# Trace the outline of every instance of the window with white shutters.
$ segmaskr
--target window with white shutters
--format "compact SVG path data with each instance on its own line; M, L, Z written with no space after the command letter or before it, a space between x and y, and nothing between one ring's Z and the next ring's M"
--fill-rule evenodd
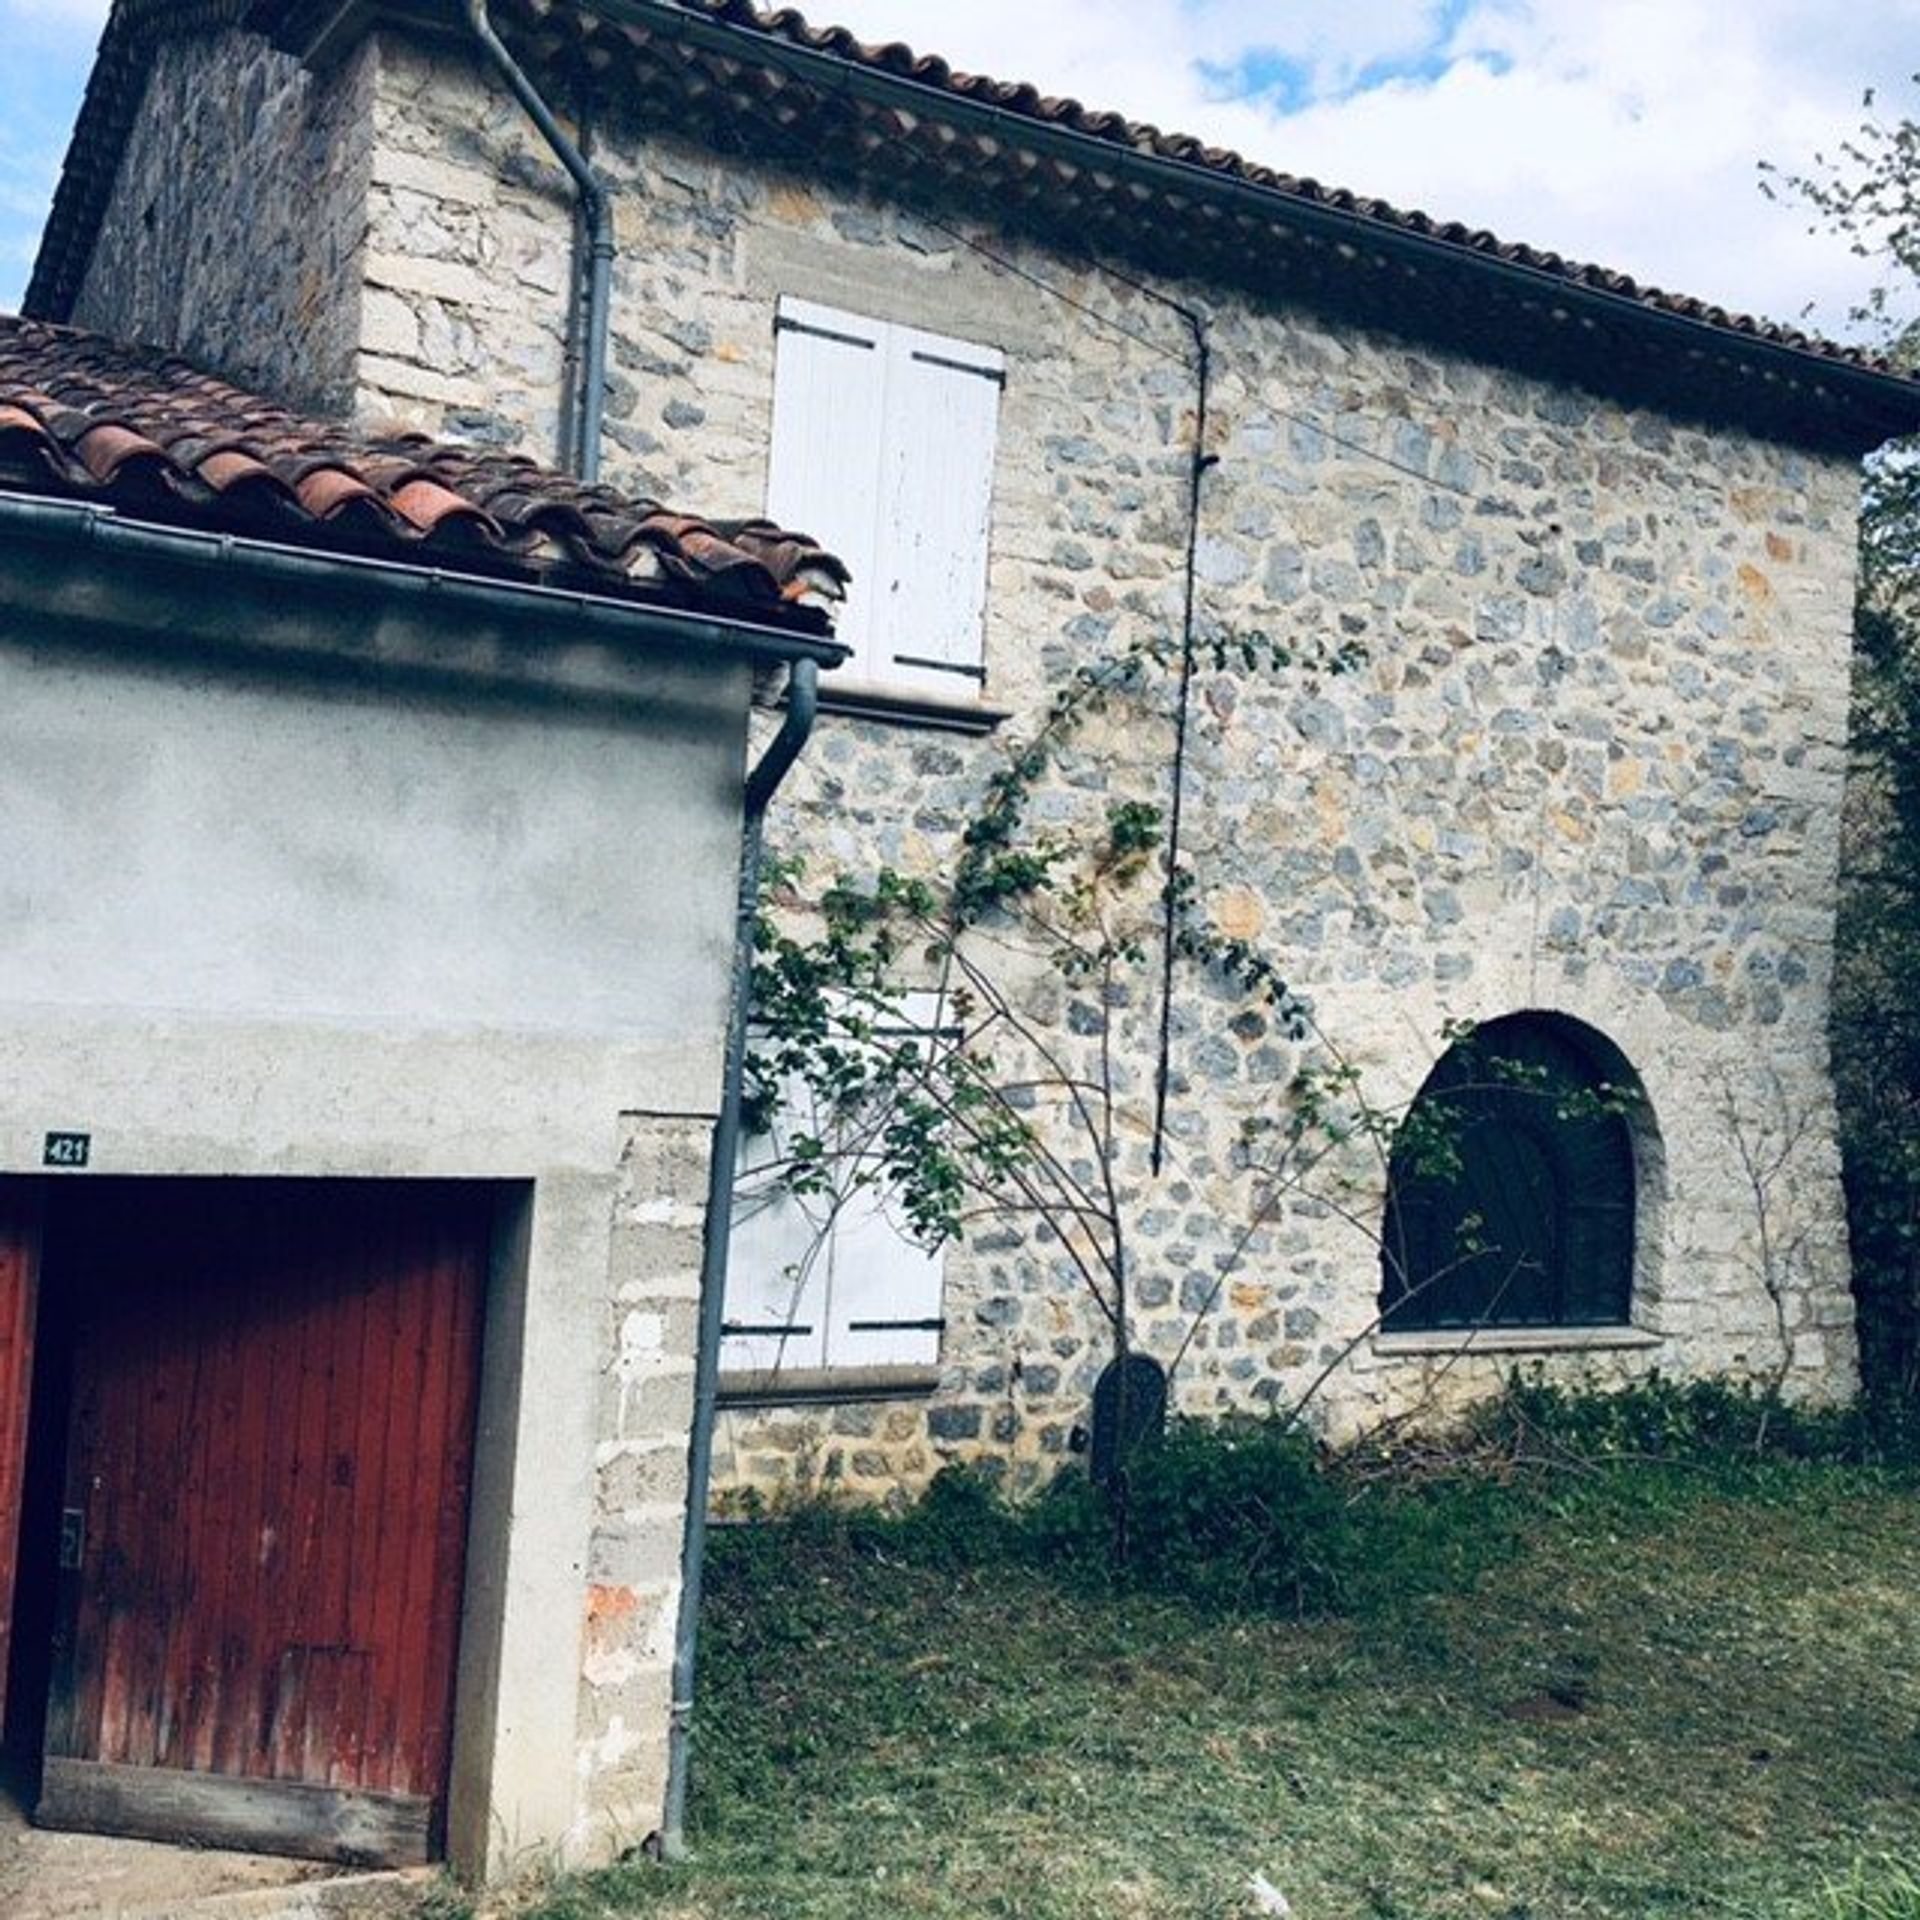
M808 532L847 561L854 578L837 634L852 650L846 677L956 698L972 697L984 681L984 628L993 476L1004 359L991 349L797 300L782 299L777 315L778 347L767 509L771 519Z
M928 1367L938 1363L943 1307L944 1254L921 1247L908 1232L902 1211L883 1183L859 1179L855 1165L837 1162L833 1182L839 1195L793 1195L781 1177L796 1136L831 1137L832 1126L806 1108L804 1092L796 1089L766 1133L743 1141L736 1184L721 1361L724 1372L760 1378L802 1372ZM938 1016L938 996L912 993L902 1002L902 1020L924 1027Z

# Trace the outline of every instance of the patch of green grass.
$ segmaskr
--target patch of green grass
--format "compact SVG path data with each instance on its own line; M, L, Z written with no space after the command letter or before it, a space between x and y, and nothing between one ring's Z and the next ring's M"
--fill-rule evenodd
M980 1920L1214 1920L1257 1911L1247 1887L1258 1871L1312 1920L1917 1920L1912 1878L1859 1861L1910 1856L1920 1822L1920 1499L1899 1473L1829 1463L1634 1461L1537 1478L1397 1493L1349 1487L1366 1539L1368 1503L1395 1506L1371 1537L1388 1564L1349 1582L1344 1616L1303 1619L1160 1590L1114 1591L1079 1575L1075 1555L991 1554L995 1541L815 1512L724 1532L710 1574L692 1864L668 1871L645 1863L570 1883L531 1911L541 1920Z
M1828 1888L1815 1920L1920 1920L1920 1871L1890 1862L1862 1863L1843 1881Z

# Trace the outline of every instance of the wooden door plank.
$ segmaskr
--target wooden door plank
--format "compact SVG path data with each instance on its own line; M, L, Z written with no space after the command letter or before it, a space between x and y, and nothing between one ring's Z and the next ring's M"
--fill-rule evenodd
M245 1779L168 1769L120 1766L58 1758L48 1760L36 1820L49 1827L289 1855L364 1867L397 1868L423 1865L429 1861L432 1802L426 1798L341 1790L298 1782Z
M391 1391L372 1392L366 1414L367 1451L361 1471L370 1497L355 1544L356 1637L375 1651L362 1736L361 1784L371 1789L393 1790L392 1729L388 1712L398 1680L393 1650L402 1594L397 1576L408 1431L414 1410ZM388 1377L403 1337L402 1302L392 1280L384 1238L369 1233L367 1254L375 1291L369 1314L381 1373Z
M435 1666L433 1638L440 1484L416 1473L409 1484L407 1594L400 1645L400 1691L397 1700L396 1791L417 1791L427 1772L423 1725L425 1700ZM416 1316L420 1419L415 1451L420 1459L444 1456L449 1408L449 1364L446 1303L448 1290L457 1280L457 1265L447 1257L447 1235L436 1223L423 1223L425 1230L408 1234L407 1259L415 1277L411 1286Z
M190 1673L181 1737L164 1763L187 1769L209 1770L214 1764L214 1736L229 1706L229 1684L238 1668L232 1621L235 1537L239 1521L233 1463L240 1461L247 1375L240 1363L242 1336L241 1289L231 1284L221 1287L216 1306L217 1324L209 1329L218 1357L204 1424L205 1453L199 1469L207 1490L203 1518L199 1604L190 1611L188 1640Z
M320 1518L320 1568L315 1587L313 1623L317 1638L343 1650L332 1676L334 1696L327 1720L310 1723L311 1736L300 1777L339 1786L356 1784L372 1654L354 1634L352 1572L357 1471L356 1446L362 1405L368 1398L365 1343L370 1271L364 1245L344 1250L340 1257L341 1298L333 1320L332 1390L325 1447Z
M387 1396L381 1389L394 1333L389 1290L382 1285L378 1257L371 1244L362 1244L357 1267L362 1298L358 1329L359 1351L357 1370L361 1384L350 1441L353 1475L344 1528L342 1642L368 1648L369 1656L357 1678L358 1695L341 1714L330 1778L335 1785L390 1786L390 1781L376 1776L369 1740L381 1679L377 1636L371 1631L383 1497L382 1478L388 1417Z
M473 1212L453 1250L454 1267L445 1290L451 1317L449 1435L472 1436L477 1429L483 1353L487 1250L492 1236L493 1196L469 1191L463 1197ZM471 1513L473 1447L470 1440L457 1454L457 1469L442 1476L432 1590L433 1612L429 1635L437 1648L457 1647L463 1609L466 1550ZM456 1673L444 1659L426 1670L422 1720L423 1779L444 1779L450 1770Z
M37 1321L43 1190L37 1180L0 1179L0 1726L4 1726L24 1480Z
M401 1247L402 1221L395 1204L384 1210L376 1247L384 1287L393 1304L395 1330L388 1363L411 1384L408 1393L388 1393L391 1417L386 1431L383 1492L373 1627L374 1643L380 1652L380 1680L369 1721L370 1760L369 1779L390 1791L408 1791L412 1780L402 1750L405 1732L400 1706L409 1573L412 1559L411 1506L416 1477L410 1463L417 1457L421 1415L418 1274Z
M277 1267L294 1289L299 1304L289 1324L299 1385L288 1415L290 1431L281 1435L282 1468L270 1513L285 1550L272 1613L259 1615L255 1627L279 1645L262 1645L263 1668L275 1678L266 1773L277 1779L301 1779L307 1740L308 1679L325 1684L325 1664L287 1658L292 1649L312 1646L317 1638L311 1616L318 1529L316 1470L324 1449L328 1408L327 1339L332 1308L324 1252L306 1236L325 1232L319 1222L282 1215L284 1245Z

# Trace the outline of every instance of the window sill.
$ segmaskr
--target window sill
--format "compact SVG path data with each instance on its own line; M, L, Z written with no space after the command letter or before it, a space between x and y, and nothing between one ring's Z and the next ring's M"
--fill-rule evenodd
M1463 1354L1540 1355L1653 1349L1664 1344L1663 1336L1635 1326L1556 1328L1507 1327L1480 1329L1438 1329L1375 1334L1371 1342L1372 1355L1381 1360L1430 1356L1455 1356Z
M950 699L921 690L827 677L820 682L819 703L822 712L979 736L994 731L1010 718L1014 710L982 700Z
M938 1367L877 1367L865 1368L793 1369L770 1373L722 1372L719 1382L719 1403L726 1409L768 1408L800 1404L829 1405L925 1398L937 1389L942 1375Z

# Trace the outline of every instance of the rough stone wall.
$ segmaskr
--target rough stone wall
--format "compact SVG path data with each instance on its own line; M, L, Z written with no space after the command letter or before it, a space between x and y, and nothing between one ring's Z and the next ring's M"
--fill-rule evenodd
M558 433L568 385L567 321L574 219L573 192L524 112L498 89L481 86L471 61L457 47L431 51L383 36L370 116L373 136L365 270L366 291L355 400L362 416L515 449L551 462L560 456Z
M361 322L361 248L372 143L372 50L367 49L321 82L255 35L234 31L163 44L73 314L75 324L177 350L227 376L324 411L349 402Z
M1294 1050L1192 977L1177 1003L1173 1164L1151 1183L1138 1147L1155 1010L1144 978L1121 1013L1120 1050L1133 1080L1127 1169L1143 1344L1168 1357L1189 1341L1174 1394L1191 1411L1289 1401L1350 1347L1318 1403L1335 1431L1424 1400L1483 1390L1525 1354L1562 1375L1785 1373L1795 1392L1846 1393L1855 1364L1826 1038L1857 481L1850 463L1646 412L1207 285L1175 290L1211 317L1213 452L1199 555L1202 631L1362 643L1363 669L1339 681L1208 670L1198 686L1188 825L1208 911L1274 953L1383 1102L1410 1096L1439 1053L1445 1021L1551 1009L1589 1023L1623 1052L1647 1090L1635 1327L1599 1337L1489 1342L1467 1357L1366 1336L1379 1284L1376 1247L1323 1198L1305 1195L1257 1234L1204 1317L1246 1194L1235 1160L1243 1120L1270 1110ZM1147 295L1011 234L977 227L996 251L1076 304L1002 271L911 210L822 186L814 170L717 157L655 130L598 125L594 151L620 196L609 477L720 514L762 506L778 294L790 293L1000 346L1009 360L994 511L986 690L1020 732L1075 662L1178 618L1194 379L1184 326ZM388 47L378 93L361 408L547 452L561 401L567 201L514 117L460 62ZM722 1473L762 1488L817 1475L876 1493L961 1456L1006 1458L1029 1480L1064 1454L1106 1353L1096 1318L1053 1255L1010 1226L951 1251L941 1387L929 1400L727 1415ZM942 865L1001 743L842 715L828 720L778 812L777 834L825 872ZM1092 730L1058 806L1165 788L1165 721L1137 716ZM1767 1201L1788 1344L1760 1272L1760 1222L1739 1142L1763 1157L1789 1135L1796 1144ZM1029 1009L1064 1047L1089 1023L1071 991L1039 982ZM1362 1226L1379 1217L1380 1177L1355 1166L1341 1204Z
M711 1116L627 1115L604 1334L605 1365L595 1470L596 1495L582 1647L579 1752L582 1858L603 1858L641 1841L659 1825L665 1782L667 1725L680 1584L680 1565Z

